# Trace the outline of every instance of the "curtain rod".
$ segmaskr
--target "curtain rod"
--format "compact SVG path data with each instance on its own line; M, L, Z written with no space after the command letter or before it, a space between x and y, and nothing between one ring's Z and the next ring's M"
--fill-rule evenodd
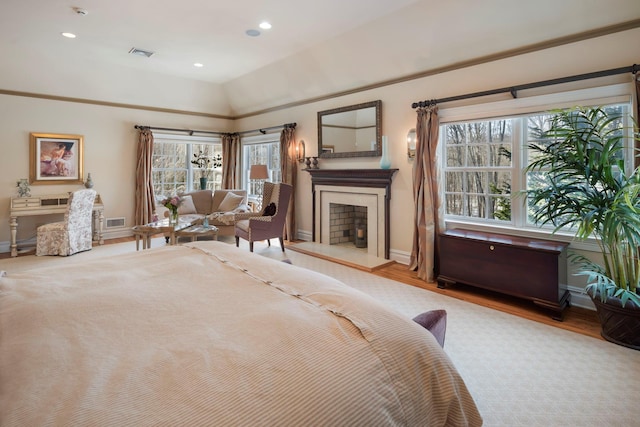
M282 128L295 128L297 124L295 123L288 123L282 125L276 126L232 133L219 132L213 131L196 130L184 129L170 128L156 127L141 125L135 125L134 127L135 129L144 130L144 129L165 131L180 132L186 132L191 136L197 133L203 134L222 135L231 135L238 134L238 135L247 133L258 132L265 134L267 130Z
M521 90L529 89L546 86L607 76L629 73L635 74L640 71L640 66L636 64L630 66L588 73L542 81L490 90L443 98L439 99L435 99L417 102L412 103L412 108L419 108L442 103L467 99L504 93L511 93L513 98L517 98L517 92Z
M281 125L264 128L249 130L237 132L236 133L241 135L242 134L257 132L259 132L262 134L266 134L266 131L281 128L291 128L295 129L297 125L298 124L294 122L292 123L288 123Z

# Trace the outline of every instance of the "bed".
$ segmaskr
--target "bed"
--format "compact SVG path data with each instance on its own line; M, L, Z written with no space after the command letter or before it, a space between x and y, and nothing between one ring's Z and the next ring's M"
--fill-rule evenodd
M37 269L0 278L0 426L55 425L75 426L174 425L248 426L398 426L482 425L482 421L471 395L454 366L431 334L410 319L391 311L372 298L327 276L260 256L221 242L203 241L133 253L69 266Z

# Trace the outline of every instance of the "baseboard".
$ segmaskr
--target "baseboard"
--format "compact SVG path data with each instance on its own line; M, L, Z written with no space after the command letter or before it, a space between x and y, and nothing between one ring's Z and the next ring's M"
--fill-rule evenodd
M390 259L395 261L398 263L409 266L410 261L410 253L393 249L390 249Z
M567 286L567 290L569 290L571 297L570 305L586 309L595 311L595 307L591 299L586 293L585 289L581 287L571 286Z
M313 235L311 232L303 230L297 230L297 234L296 237L298 240L309 241L313 241Z
M134 236L132 232L131 227L119 227L103 231L103 240L128 237ZM19 252L33 250L36 246L36 238L35 236L28 239L21 240L17 242ZM6 253L10 252L10 241L4 241L0 243L0 253Z

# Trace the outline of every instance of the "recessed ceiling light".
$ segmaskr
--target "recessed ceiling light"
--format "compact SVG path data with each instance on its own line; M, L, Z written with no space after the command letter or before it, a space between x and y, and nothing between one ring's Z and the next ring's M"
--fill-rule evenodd
M199 68L205 66L201 63L194 63L194 65L193 63L194 67L198 67Z
M259 26L262 30L263 29L267 30L272 28L272 25L268 22L267 21L263 21L263 22L259 24Z
M246 31L246 33L248 36L255 37L259 36L261 34L260 31L254 29L250 29Z
M61 32L61 35L67 38L76 38L76 35L72 33L67 32L63 32L62 34Z

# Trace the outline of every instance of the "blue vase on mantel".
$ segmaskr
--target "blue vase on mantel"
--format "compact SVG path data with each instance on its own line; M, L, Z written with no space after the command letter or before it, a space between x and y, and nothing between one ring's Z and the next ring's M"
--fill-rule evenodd
M382 136L382 156L380 162L380 168L383 169L390 169L391 165L391 162L389 158L387 137L386 136Z

